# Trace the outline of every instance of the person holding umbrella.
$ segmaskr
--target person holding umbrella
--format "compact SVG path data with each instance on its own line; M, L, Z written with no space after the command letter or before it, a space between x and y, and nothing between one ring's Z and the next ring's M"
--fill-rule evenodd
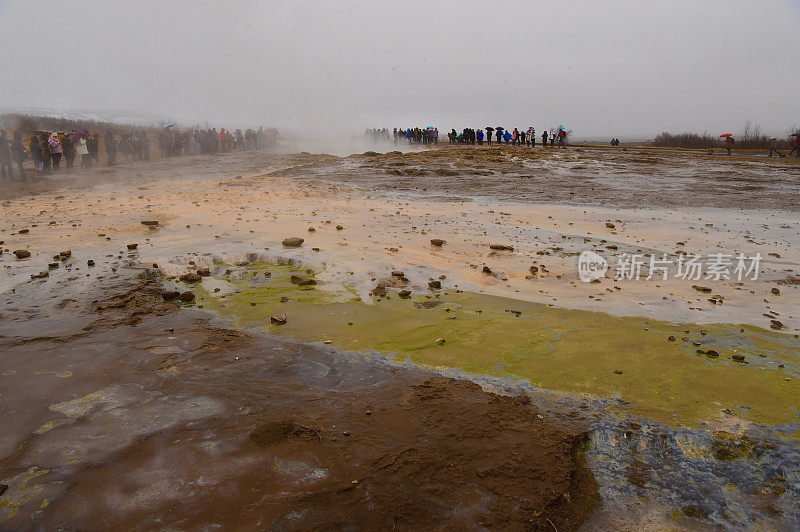
M791 154L795 152L797 157L800 157L800 133L795 133L790 136L793 137L792 144L792 149L787 156L791 156Z
M502 140L503 136L503 129L501 126L497 126L499 127L495 128L496 138L497 143L500 144Z
M486 132L486 135L487 145L491 147L491 143L492 133L495 129L491 127L487 127L485 128Z
M542 139L542 143L543 147L547 148L548 134L546 128L541 135Z
M720 138L724 138L725 140L725 146L727 150L727 154L731 156L731 149L735 141L733 138L732 134L728 133L723 133L725 134L720 135Z

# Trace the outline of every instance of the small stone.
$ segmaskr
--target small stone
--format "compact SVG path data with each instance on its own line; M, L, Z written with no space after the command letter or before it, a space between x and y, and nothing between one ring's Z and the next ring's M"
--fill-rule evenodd
M19 259L23 259L28 258L32 255L31 254L28 250L16 250L12 253Z
M140 222L142 225L150 227L154 227L159 225L159 222L155 220L144 220Z
M614 373L618 375L620 375L624 373L620 370L614 370Z
M291 238L287 238L282 241L282 245L286 247L299 247L303 244L304 240L303 238L295 237L289 237Z
M138 244L134 243L132 244L127 244L127 249L130 250L135 250L138 248Z
M314 232L317 230L313 227L309 227L308 230L308 232Z
M210 269L208 268L198 268L196 271L197 274L202 277L207 277L211 275Z
M774 319L772 319L769 327L775 330L779 330L783 328L783 325L781 321Z
M483 266L482 271L483 273L491 275L492 274L492 270L487 266Z
M534 265L529 268L529 270L532 275L536 275L538 273L539 269L538 267Z
M441 288L441 281L437 280L432 280L434 281L429 281L428 285L429 289L434 290L442 289Z
M87 266L90 267L94 267L95 265L95 261L91 259L87 260Z
M271 322L275 324L280 325L287 323L287 318L286 314L282 313L280 313L270 317Z
M446 342L447 341L443 338L437 338L435 342L436 342L437 345L441 346L445 344Z
M190 272L185 274L180 277L180 280L187 283L195 283L201 281L202 277L198 273Z
M492 244L488 247L493 250L510 251L514 251L514 250L513 246L501 244Z
M673 342L675 342L676 341L676 337L671 335L668 337L668 341Z
M70 250L67 250L59 252L59 256L63 258L67 258L71 256L71 252Z
M713 290L711 288L702 286L694 285L691 287L697 291L704 293L709 293Z
M53 263L49 263L48 265L48 269L53 270L53 269L57 269L59 267L59 263L55 262Z
M735 354L731 356L732 361L741 362L745 361L745 356L740 354Z
M441 247L445 242L445 240L439 239L431 239L430 242L433 246Z
M411 291L406 289L405 290L401 290L399 293L399 297L404 298L409 298L411 295Z
M344 229L345 228L341 225L336 225L336 230L339 230L340 231Z
M392 271L391 275L395 277L404 277L404 273L403 271L395 270L396 271Z
M774 295L778 296L781 294L780 290L776 287L775 287L771 289L771 293Z
M316 285L317 281L313 278L309 276L303 275L292 275L290 280L292 284L295 284L301 286Z
M285 296L283 296L280 298L280 302L283 303L285 303L289 301L290 300L289 297Z
M606 228L614 229L615 228L615 224L608 222L606 222L605 225Z

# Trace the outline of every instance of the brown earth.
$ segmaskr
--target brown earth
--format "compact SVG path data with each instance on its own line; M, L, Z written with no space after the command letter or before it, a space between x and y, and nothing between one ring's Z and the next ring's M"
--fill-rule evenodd
M478 385L414 369L392 367L361 355L348 355L221 328L202 313L163 301L156 277L146 273L139 280L107 279L98 282L104 296L91 303L75 299L39 301L38 327L13 326L30 320L8 305L0 318L0 366L4 371L0 418L4 430L0 442L0 483L10 486L0 498L0 528L120 529L173 527L195 529L214 524L227 529L407 529L497 527L504 529L571 530L578 528L595 503L596 484L581 456L586 432L574 423L539 416L527 396L511 397L484 392ZM24 285L7 297L28 301L36 296Z

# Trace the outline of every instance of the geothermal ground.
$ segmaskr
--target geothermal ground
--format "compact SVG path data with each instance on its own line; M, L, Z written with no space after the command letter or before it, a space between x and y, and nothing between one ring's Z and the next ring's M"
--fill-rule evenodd
M167 159L65 175L1 191L0 249L0 529L244 528L289 530L315 528L601 529L668 528L798 528L800 488L800 165L797 160L647 149L443 147L432 150L351 155L251 152ZM678 261L689 254L761 255L758 279L649 277L615 279L615 266L634 254ZM578 255L591 250L611 264L605 276L589 284L578 279Z

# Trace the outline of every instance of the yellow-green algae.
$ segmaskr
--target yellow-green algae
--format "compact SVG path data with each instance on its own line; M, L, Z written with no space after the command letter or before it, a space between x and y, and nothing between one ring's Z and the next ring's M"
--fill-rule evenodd
M400 359L434 367L457 368L472 373L520 377L541 388L598 397L617 397L629 402L639 414L673 424L695 425L697 421L716 417L727 407L744 418L761 423L796 422L800 405L800 386L797 377L800 342L797 338L749 326L726 325L679 325L637 317L619 317L597 312L566 309L475 293L443 291L438 298L428 292L403 300L391 289L388 297L364 303L351 292L336 285L298 286L290 283L291 274L308 273L292 266L256 263L244 277L228 281L238 292L223 295L199 289L197 302L205 308L235 319L239 325L267 327L272 334L301 341L329 341L340 348L354 351L373 350ZM270 315L284 313L289 317L285 325L270 325ZM714 359L696 352L713 348L720 355ZM418 308L425 301L442 301L434 308ZM746 363L732 362L731 354L744 354Z

